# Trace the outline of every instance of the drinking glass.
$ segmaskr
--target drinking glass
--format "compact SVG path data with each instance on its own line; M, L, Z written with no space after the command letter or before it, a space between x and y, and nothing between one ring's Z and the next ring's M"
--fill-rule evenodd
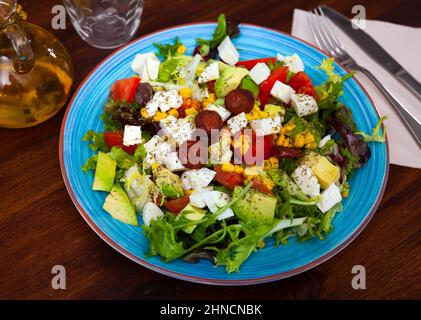
M116 48L126 43L132 38L139 26L143 9L143 0L63 0L65 7L74 27L81 38L91 46L102 49L111 49Z

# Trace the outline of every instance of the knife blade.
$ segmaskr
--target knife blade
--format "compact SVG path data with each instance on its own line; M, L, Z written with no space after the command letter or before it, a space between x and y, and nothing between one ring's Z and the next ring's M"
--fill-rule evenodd
M392 75L405 86L421 101L421 83L419 82L409 73L382 47L369 35L361 29L354 29L351 20L335 10L326 6L320 6L324 14L329 18L363 50L375 61Z

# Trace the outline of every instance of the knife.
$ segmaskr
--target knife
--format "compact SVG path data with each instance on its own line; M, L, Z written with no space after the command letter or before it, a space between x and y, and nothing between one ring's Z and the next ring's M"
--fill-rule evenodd
M327 16L363 50L374 60L381 66L394 76L394 77L404 85L421 101L421 83L419 82L410 74L367 33L360 29L354 29L351 20L335 10L326 6L320 6L326 16Z

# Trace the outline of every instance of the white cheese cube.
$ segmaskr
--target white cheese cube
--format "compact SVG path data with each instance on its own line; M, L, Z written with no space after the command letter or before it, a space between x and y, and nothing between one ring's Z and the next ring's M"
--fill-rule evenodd
M195 190L189 195L190 203L194 206L200 208L205 208L206 206L205 198L208 193L213 190L213 187L208 187L196 190Z
M177 109L182 105L183 101L177 90L170 90L168 91L162 91L156 92L153 98L153 100L157 101L159 103L159 107L162 112L165 112L173 108Z
M267 118L252 120L250 124L256 133L257 136L264 136L278 133L281 130L282 126L282 118L281 116L277 116L274 118L270 118L272 117Z
M155 53L146 53L144 54L137 54L132 62L131 66L132 70L136 73L141 74L144 68L144 67L149 60L152 61L159 62L159 60L156 56Z
M261 83L266 80L269 76L271 72L268 66L264 63L258 63L250 70L249 75L255 83L259 85Z
M221 221L234 216L234 213L232 209L230 208L228 208L218 215L216 219L220 221Z
M173 151L169 153L168 153L164 163L167 168L171 171L175 172L176 171L180 171L185 170L185 168L178 157L178 156L177 152Z
M147 153L154 153L157 149L160 144L164 142L163 141L161 137L157 135L154 135L151 139L144 144L144 147Z
M157 163L161 164L165 164L168 158L170 153L173 152L171 144L170 144L167 142L161 142L163 143L159 144L155 152L154 151L154 156Z
M172 137L177 144L180 145L184 142L188 140L192 137L194 130L194 126L191 122L187 121L184 120L186 119L179 119L178 124L178 130L173 133Z
M163 217L165 215L164 214L160 208L154 203L153 202L149 202L145 204L142 214L144 223L146 226L150 226L150 222L153 220L157 220L159 217Z
M225 121L230 117L231 113L225 108L221 106L216 106L212 104L208 104L208 106L204 109L214 111L218 113L222 119L224 121Z
M301 59L297 54L294 54L290 56L284 56L278 53L277 56L277 60L285 63L284 64L284 65L289 67L289 70L295 73L302 71L304 71L304 64Z
M309 166L303 165L298 167L297 167L291 176L292 178L299 187L304 194L311 197L317 197L320 193L320 185L317 178L314 174Z
M159 125L165 135L170 136L171 136L179 129L178 124L178 120L174 116L170 115L160 121Z
M198 83L203 83L218 79L220 75L219 72L219 66L218 62L213 62L213 63L206 67L204 71L201 74L198 79Z
M145 169L146 169L150 168L155 161L155 158L153 154L149 153L147 153L145 157L144 162Z
M328 188L321 193L321 200L317 203L317 207L324 213L326 212L342 200L342 197L339 189L334 182Z
M216 174L216 172L212 170L205 168L200 168L202 169L185 171L182 175L181 177L183 185L183 189L187 190L188 189L200 189L208 186L209 184L213 179Z
M158 110L159 106L159 102L155 100L152 99L146 104L145 109L147 114L147 118L151 118L155 115Z
M215 164L221 164L228 163L230 162L233 155L233 151L231 151L231 136L228 130L224 129L219 138L219 141L209 146L210 163Z
M318 148L323 148L330 139L331 141L331 137L329 134L327 135L321 139L319 143Z
M229 65L234 66L239 60L240 55L239 54L237 50L233 44L229 36L227 36L218 47L218 52L221 59L223 61Z
M291 87L277 80L272 88L270 93L272 97L273 97L287 104L289 103L291 99L291 95L295 93L295 90Z
M241 113L231 118L227 121L228 126L232 134L234 134L236 133L247 126L248 123L246 115L244 112Z
M123 145L128 146L140 144L142 142L141 135L141 127L139 126L125 125L124 132L123 141Z
M318 111L318 108L317 103L314 97L304 94L295 94L295 93L291 95L291 104L295 111L298 116L301 117L312 114Z

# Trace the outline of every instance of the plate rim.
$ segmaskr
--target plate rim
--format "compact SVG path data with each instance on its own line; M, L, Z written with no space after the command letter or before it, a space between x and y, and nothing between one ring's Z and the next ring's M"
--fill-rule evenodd
M146 38L162 32L183 27L211 24L215 24L214 20L181 24L157 30L134 39L123 46L112 52L103 59L85 76L76 89L67 105L60 129L59 148L59 160L61 173L68 193L74 205L84 220L99 237L116 251L138 264L151 270L167 276L181 280L210 285L234 286L249 285L265 283L283 279L305 272L319 265L332 258L350 244L365 228L371 220L377 210L384 195L388 180L390 163L389 144L387 135L385 140L386 150L386 170L379 194L371 210L361 224L351 235L335 248L317 259L306 264L298 268L268 276L261 277L250 279L212 279L203 277L188 275L163 268L132 254L123 248L97 226L87 213L84 211L71 187L64 162L64 152L63 148L64 134L68 115L79 92L94 72L109 60L127 47ZM303 39L297 37L276 29L250 23L242 23L239 25L254 27L281 34L292 38L306 44L327 56L332 56ZM366 90L355 77L353 78L369 99L380 119L380 114L374 102ZM336 59L335 62L348 72L351 72ZM384 123L382 127L384 131Z

